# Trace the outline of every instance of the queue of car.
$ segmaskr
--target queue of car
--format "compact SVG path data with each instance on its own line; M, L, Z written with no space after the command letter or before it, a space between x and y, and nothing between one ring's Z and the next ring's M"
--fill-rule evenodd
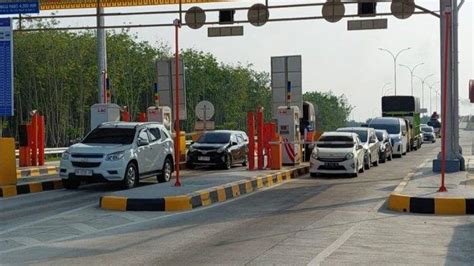
M407 152L411 150L408 138L408 127L404 119L393 117L380 117L372 119L365 127L351 127L339 128L335 131L329 132L325 132L316 143L316 145L312 152L310 162L310 173L313 177L323 174L348 174L354 177L373 166L377 166L381 163L385 163L392 160L393 157L403 157ZM424 141L436 142L436 137L433 128L426 125L421 125L421 129Z

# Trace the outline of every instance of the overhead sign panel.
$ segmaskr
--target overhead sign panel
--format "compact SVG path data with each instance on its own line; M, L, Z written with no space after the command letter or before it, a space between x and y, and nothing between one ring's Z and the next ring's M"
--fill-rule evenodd
M176 64L174 58L169 60L161 60L157 61L157 82L159 98L159 104L162 106L166 106L170 107L173 111L173 118L176 118L175 111L175 90L176 86L175 77L175 68ZM179 104L180 120L185 120L187 119L185 79L185 71L183 62L180 58L179 66L180 70L179 81L180 86L179 95Z
M97 0L40 0L40 10L65 9L90 8L97 8ZM100 0L100 7L114 7L135 6L156 5L179 4L180 0ZM221 2L225 2L222 0L181 0L182 4L202 3Z
M383 29L387 29L388 25L388 20L386 19L372 19L368 20L349 20L347 26L348 31L355 30L362 30Z
M35 13L39 13L39 0L0 0L0 15L9 14L18 14Z
M296 106L300 109L300 116L302 113L303 108L302 85L302 57L298 55L299 56L293 56L271 57L271 69L272 101L272 116L276 119L278 111L278 107L287 105ZM288 83L291 87L291 96L289 102L288 101Z
M0 85L0 116L13 116L13 109L14 105L13 100L13 42L12 23L10 18L0 18Z
M244 30L243 26L231 26L227 27L209 27L208 30L208 37L217 37L236 36L243 36L244 34Z

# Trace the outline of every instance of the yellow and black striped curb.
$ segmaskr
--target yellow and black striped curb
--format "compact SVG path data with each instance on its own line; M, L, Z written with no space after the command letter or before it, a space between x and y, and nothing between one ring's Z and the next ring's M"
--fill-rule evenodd
M47 166L45 167L39 167L24 169L18 170L16 171L17 175L17 178L34 177L46 175L54 175L58 174L58 167L54 166Z
M5 197L3 198L24 194L40 192L54 190L63 188L62 180L52 180L39 182L35 182L17 185L3 186L0 187L0 197Z
M402 181L391 194L389 197L388 208L391 210L401 212L406 212L424 214L447 215L459 215L474 214L474 198L449 197L435 197L431 198L423 197L412 197L401 193L408 183L414 174L412 173L405 177Z
M239 197L240 195L249 194L265 187L270 187L288 180L307 174L309 171L309 166L304 166L276 173L269 175L256 177L206 189L183 195L174 196L159 198L129 198L121 196L104 196L100 198L100 207L103 209L121 211L183 211L205 206Z

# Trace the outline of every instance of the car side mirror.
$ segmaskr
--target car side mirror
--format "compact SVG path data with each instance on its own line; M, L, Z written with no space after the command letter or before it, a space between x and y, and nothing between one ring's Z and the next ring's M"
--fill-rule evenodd
M402 132L402 136L406 136L406 132Z
M359 144L357 147L357 150L363 149L363 145Z
M234 141L232 143L231 141L231 146L235 146L239 144L238 143Z
M138 139L138 146L145 146L149 144L149 141L145 139Z

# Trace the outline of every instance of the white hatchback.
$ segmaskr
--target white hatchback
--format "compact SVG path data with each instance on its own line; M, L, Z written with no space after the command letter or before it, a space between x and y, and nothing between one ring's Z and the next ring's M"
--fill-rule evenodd
M166 182L170 180L174 167L174 155L173 141L168 131L162 124L150 123L108 122L102 124L90 132L81 143L72 145L62 156L59 173L63 181L65 188L72 189L79 187L81 181L108 181L121 182L123 187L127 189L135 186L141 179L156 175L158 182Z
M313 177L319 174L350 174L355 177L360 173L364 172L364 148L356 133L340 132L325 132L316 143L316 146L313 150L310 161L310 173Z

